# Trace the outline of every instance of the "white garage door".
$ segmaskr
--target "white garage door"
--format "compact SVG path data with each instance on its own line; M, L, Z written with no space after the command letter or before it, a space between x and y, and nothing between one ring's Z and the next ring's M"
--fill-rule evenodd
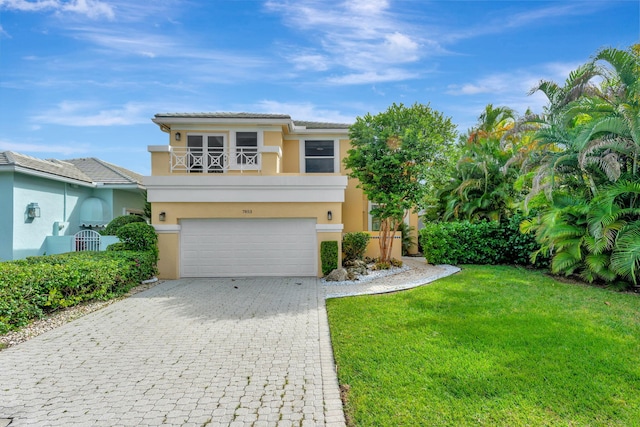
M181 277L292 276L315 276L317 271L317 249L315 219L195 219L181 221Z

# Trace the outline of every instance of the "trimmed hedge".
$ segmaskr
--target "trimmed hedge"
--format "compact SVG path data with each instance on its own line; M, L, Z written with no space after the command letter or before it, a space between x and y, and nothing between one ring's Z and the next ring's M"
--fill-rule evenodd
M519 230L519 225L526 217L519 215L515 215L502 223L497 221L472 223L467 221L435 223L427 223L420 233L420 240L425 257L429 263L436 264L506 264L531 265L530 254L540 247L535 240L535 236L522 234ZM538 267L548 267L548 260L539 257L534 266Z
M158 237L153 226L150 225L145 222L134 222L121 226L118 230L116 235L122 241L119 243L113 244L108 247L107 250L120 251L124 250L133 251L150 251L154 253L156 263L158 258Z
M101 235L111 235L116 236L120 228L125 225L132 223L147 223L143 217L136 215L123 215L115 218L101 231Z
M57 309L72 306L85 301L96 300L106 300L123 294L142 281L150 278L156 273L155 264L155 255L151 252L142 252L125 251L121 252L80 252L29 258L22 260L0 263L0 334L27 324L31 320L42 316Z
M321 259L322 269L323 275L326 275L338 267L338 241L323 241L320 248L321 250Z

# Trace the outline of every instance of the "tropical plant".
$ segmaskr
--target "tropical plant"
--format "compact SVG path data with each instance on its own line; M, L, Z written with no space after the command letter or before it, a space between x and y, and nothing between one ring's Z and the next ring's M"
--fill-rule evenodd
M539 125L534 137L536 148L522 167L523 176L520 183L527 181L529 192L526 201L531 202L541 211L537 220L524 223L523 230L534 231L541 245L541 251L552 256L552 271L568 274L577 273L587 281L602 280L612 283L620 279L637 285L640 265L640 189L638 165L640 158L640 59L637 46L628 50L608 48L598 52L590 62L571 73L563 87L550 82L541 82L533 91L540 90L548 96L550 104L545 108L545 114L529 121ZM603 81L599 84L594 84L592 78L598 75ZM546 194L544 199L537 196L541 193Z
M398 228L401 234L402 250L402 255L408 255L412 247L416 246L417 242L414 236L413 232L414 234L415 227L409 225L404 221Z
M513 157L514 151L518 146L517 140L507 133L515 124L515 113L507 107L494 107L490 103L479 117L477 126L470 130L461 148L461 155L448 183L438 191L440 216L445 220L498 220L509 215L512 210L515 195L513 184L516 178L517 167L508 164ZM509 140L508 144L503 144L504 139ZM427 214L434 218L433 211Z

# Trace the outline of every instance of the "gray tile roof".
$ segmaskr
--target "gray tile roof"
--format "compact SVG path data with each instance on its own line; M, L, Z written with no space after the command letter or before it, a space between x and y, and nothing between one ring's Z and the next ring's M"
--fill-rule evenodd
M302 121L294 120L295 126L303 126L309 129L348 129L350 126L350 124L338 123L318 122L308 121Z
M191 119L195 118L204 119L279 119L291 121L298 126L303 126L309 129L348 129L351 124L322 122L292 120L291 116L283 114L256 113L238 112L201 112L199 113L160 113L155 115L156 119L186 118Z
M87 175L95 182L106 184L142 184L142 176L136 173L126 169L101 160L96 158L78 158L65 160Z
M252 113L240 112L202 112L200 113L162 113L154 115L157 118L214 118L235 119L239 118L246 119L284 119L289 120L292 118L288 115L280 114Z
M41 159L26 155L10 151L0 152L0 167L5 166L16 166L35 171L75 180L88 183L98 183L106 185L113 184L133 184L142 185L142 176L136 173L120 167L95 158L85 158L65 160L49 159Z

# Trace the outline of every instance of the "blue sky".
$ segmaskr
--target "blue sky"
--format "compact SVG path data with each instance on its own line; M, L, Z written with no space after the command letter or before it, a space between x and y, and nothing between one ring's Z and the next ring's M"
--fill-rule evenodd
M625 48L640 41L640 0L545 1L305 0L0 0L0 150L11 150L43 158L97 157L143 174L150 174L150 157L146 146L168 144L168 139L151 120L155 113L223 111L290 114L294 119L350 123L356 116L384 111L391 103L428 103L454 121L462 133L472 126L487 103L509 106L522 114L528 107L539 112L546 101L541 94L526 95L541 78L563 82L570 71L586 61L601 47Z

